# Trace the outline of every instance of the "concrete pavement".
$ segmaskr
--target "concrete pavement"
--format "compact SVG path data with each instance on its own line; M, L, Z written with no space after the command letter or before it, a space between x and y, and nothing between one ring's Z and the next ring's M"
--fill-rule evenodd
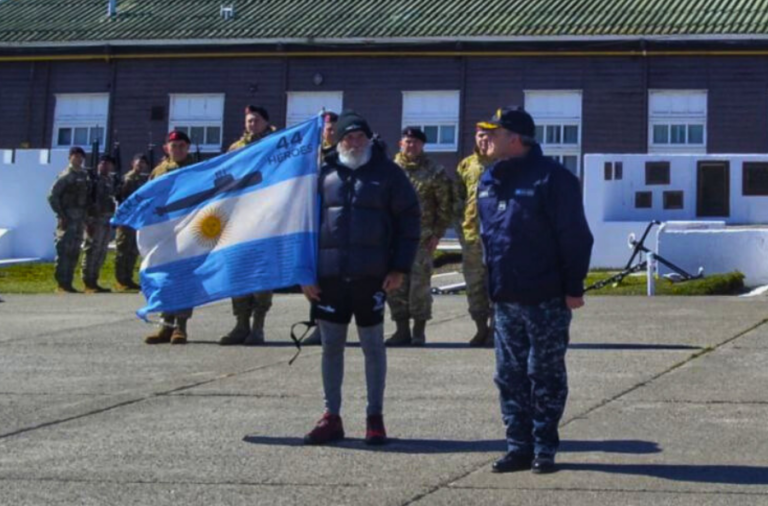
M257 348L220 348L214 341L233 324L228 302L199 309L190 324L191 342L187 347L145 346L140 337L152 329L132 316L142 299L129 295L79 296L9 296L0 307L0 505L266 504L408 504L697 505L768 504L768 308L764 298L594 298L576 315L568 360L571 394L562 430L561 472L551 476L493 475L488 465L505 451L497 398L493 380L493 351L464 346L473 331L463 297L438 297L426 349L390 349L386 423L394 442L381 450L362 445L365 398L362 353L353 341L348 348L343 415L349 440L327 448L304 447L301 438L323 411L318 348L306 348L294 366L287 365L295 350L287 337L290 324L306 318L307 306L298 295L279 295L268 320L268 346Z

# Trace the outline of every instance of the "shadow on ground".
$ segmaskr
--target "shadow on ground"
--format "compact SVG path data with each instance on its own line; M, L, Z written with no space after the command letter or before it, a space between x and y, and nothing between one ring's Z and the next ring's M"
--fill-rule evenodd
M736 485L768 485L768 467L729 465L686 465L664 464L604 464L582 463L565 463L558 466L561 471L585 471L644 476L676 481Z
M332 444L333 447L354 450L412 454L483 453L494 452L503 454L506 450L506 443L502 440L481 440L473 441L418 439L407 439L391 438L389 445L376 447L366 445L362 439L348 438L341 442ZM644 454L659 453L663 450L654 442L635 440L610 440L602 441L568 440L561 443L560 452L576 453L589 452L594 452L628 454ZM242 440L251 444L267 446L282 446L295 447L304 446L303 439L298 437L247 436Z

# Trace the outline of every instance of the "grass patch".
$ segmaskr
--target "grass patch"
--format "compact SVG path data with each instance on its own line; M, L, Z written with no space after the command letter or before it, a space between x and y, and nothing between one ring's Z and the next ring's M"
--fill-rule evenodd
M662 278L657 279L656 286L656 295L696 296L717 295L738 295L745 292L744 275L738 272L724 274L714 274L701 279L679 283L673 283L666 279ZM608 286L601 289L588 292L589 295L647 295L647 275L626 277L619 286ZM595 282L611 277L611 272L591 272L586 281L585 286L589 286Z
M0 293L11 294L30 294L53 293L57 287L54 277L54 263L27 263L0 268ZM101 272L99 284L106 288L112 288L116 281L114 275L114 269L115 251L110 251ZM73 284L79 291L84 289L81 278L81 268L78 262ZM138 280L138 262L133 280Z

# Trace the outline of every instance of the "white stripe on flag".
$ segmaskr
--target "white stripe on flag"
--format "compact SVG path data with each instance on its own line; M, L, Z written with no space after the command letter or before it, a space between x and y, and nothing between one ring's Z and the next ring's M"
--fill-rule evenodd
M314 231L316 215L315 197L317 190L317 175L313 174L292 179L266 188L228 199L223 199L202 207L183 217L143 228L137 234L138 247L143 257L141 268L145 269L183 259L204 255L239 243L302 232ZM217 235L216 222L222 224L221 233ZM207 220L209 216L219 217Z

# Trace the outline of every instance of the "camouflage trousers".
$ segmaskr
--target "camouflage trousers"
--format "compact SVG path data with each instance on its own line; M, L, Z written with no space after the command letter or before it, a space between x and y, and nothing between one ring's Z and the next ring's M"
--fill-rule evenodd
M388 299L392 319L396 321L409 319L420 320L430 320L432 316L431 278L433 270L433 260L432 255L425 247L420 246L410 274L405 276L402 286L390 295Z
M115 277L118 282L125 285L132 283L135 266L139 256L139 252L136 239L136 231L129 227L118 227L116 233L116 240Z
M55 260L55 279L60 286L67 286L72 284L83 241L83 236L85 224L82 219L78 220L68 219L65 227L57 227L55 238L56 259Z
M482 245L479 241L474 243L463 243L462 267L463 273L467 286L466 290L468 302L469 312L473 319L488 319L491 315L492 310L488 294L487 279L487 272L484 262Z
M108 250L108 246L111 236L111 226L108 218L98 218L87 221L85 240L83 249L84 255L82 262L82 275L83 281L87 284L95 284L98 280L100 271L105 261Z
M272 305L273 296L273 292L262 292L232 299L233 314L237 317L242 316L252 317L255 319L259 319L263 321Z
M558 424L564 412L568 391L565 357L569 341L569 329L572 316L563 299L555 299L536 305L523 305L511 303L495 303L495 347L497 367L495 381L500 393L501 412L506 429L506 437L509 451L518 453L555 455L559 446Z

